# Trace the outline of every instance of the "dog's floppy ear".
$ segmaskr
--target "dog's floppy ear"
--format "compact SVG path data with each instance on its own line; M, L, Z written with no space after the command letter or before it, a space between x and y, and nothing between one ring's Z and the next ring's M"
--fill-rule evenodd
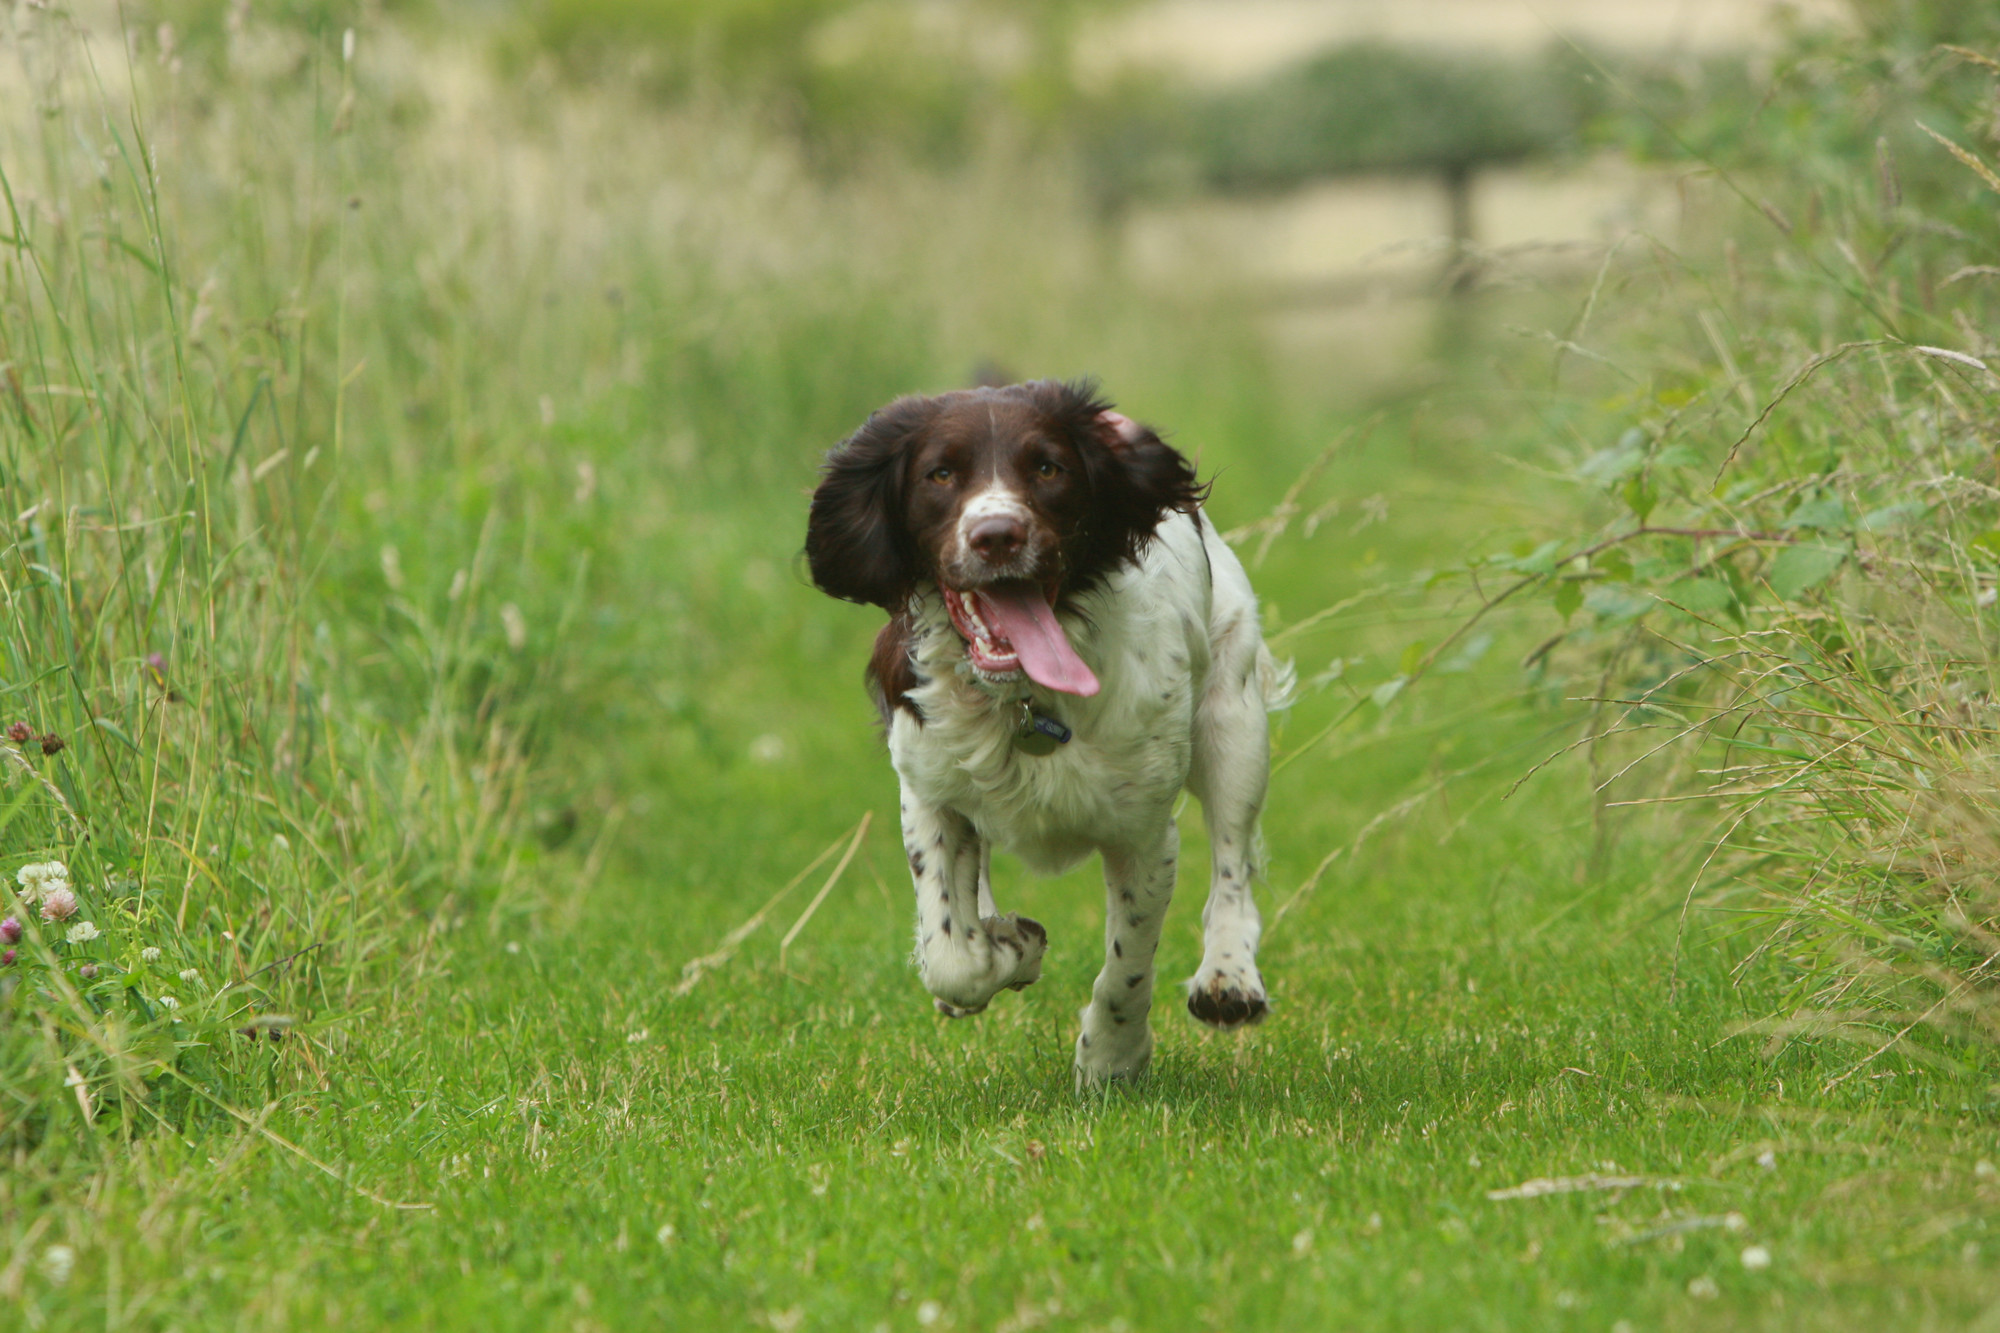
M1033 386L1037 396L1061 424L1081 460L1091 491L1090 512L1075 575L1086 581L1103 575L1118 564L1138 558L1167 512L1194 513L1207 494L1188 461L1150 429L1114 411L1090 380L1067 383L1047 382Z
M902 516L908 451L936 414L935 400L907 396L874 413L858 431L829 454L811 505L805 551L814 584L833 597L898 610L908 598L920 574Z

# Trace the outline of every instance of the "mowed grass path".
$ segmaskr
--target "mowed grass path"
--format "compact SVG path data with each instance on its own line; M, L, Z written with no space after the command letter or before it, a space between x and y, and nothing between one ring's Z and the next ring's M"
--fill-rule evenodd
M573 933L458 953L455 982L382 1032L361 1034L322 1095L293 1100L270 1125L383 1199L432 1204L419 1212L384 1207L254 1139L218 1162L204 1200L149 1200L143 1174L122 1181L133 1219L111 1256L129 1283L195 1309L354 1327L806 1327L1453 1328L1753 1326L1953 1327L1981 1306L1991 1263L1951 1222L1992 1184L1975 1174L1993 1136L1971 1126L1957 1090L1905 1074L1814 1097L1832 1067L1804 1053L1766 1062L1752 1040L1724 1040L1746 1009L1711 952L1684 958L1679 1002L1664 1002L1671 957L1664 931L1609 941L1587 906L1540 933L1530 927L1575 894L1540 851L1474 845L1396 855L1361 880L1331 884L1275 931L1266 958L1283 1007L1261 1031L1216 1038L1168 1008L1151 1080L1099 1100L1074 1095L1069 1064L1075 1015L1094 969L1100 907L1085 875L1007 895L1048 923L1056 945L1042 983L972 1022L937 1019L910 972L892 841L878 836L778 969L772 927L682 1000L664 997L681 964L739 920L821 829L743 843L744 882L696 897L629 880L593 898ZM1545 1176L1655 1177L1634 1187L1492 1202L1486 1192ZM1197 902L1178 907L1166 963L1191 969ZM892 812L883 783L842 801ZM1770 1255L1768 1270L1745 1269L1753 1245Z
M1494 762L1367 840L1269 930L1263 958L1280 1007L1258 1031L1223 1037L1198 1029L1164 988L1153 1076L1139 1086L1080 1099L1069 1069L1076 1014L1099 962L1103 895L1095 866L1040 883L1001 863L1001 901L1048 924L1053 944L1042 982L970 1022L937 1018L913 973L892 776L857 681L874 618L785 579L715 573L790 557L797 496L781 494L740 526L665 535L680 611L632 629L631 661L661 662L673 636L711 636L667 684L635 674L571 744L592 746L626 811L601 877L550 886L556 909L538 928L465 926L444 938L442 960L344 1031L337 1060L274 1056L269 1132L141 1143L94 1194L52 1207L43 1235L86 1238L80 1277L61 1289L29 1280L21 1307L35 1326L482 1328L1393 1328L1960 1327L1991 1298L1992 1105L1986 1087L1886 1058L1824 1092L1862 1053L1731 1034L1775 1002L1756 979L1739 988L1703 925L1680 940L1679 901L1634 897L1657 849L1640 837L1598 858L1575 776L1557 769L1503 803L1497 793L1547 748L1561 708L1477 711L1515 679L1512 660L1437 681L1409 716L1288 765L1272 788L1267 920L1326 854L1432 772ZM1259 580L1294 616L1434 529L1458 493L1396 459L1361 456L1338 484L1393 487L1389 524L1279 545ZM788 880L872 810L873 833L780 964L778 942L823 880L816 872L684 997L669 988ZM1190 808L1182 882L1161 957L1168 980L1194 967L1205 848ZM1346 703L1330 688L1311 693L1281 726L1284 752ZM1600 1177L1569 1193L1490 1199L1534 1179ZM1292 643L1306 672L1350 642ZM1226 522L1258 512L1221 491Z

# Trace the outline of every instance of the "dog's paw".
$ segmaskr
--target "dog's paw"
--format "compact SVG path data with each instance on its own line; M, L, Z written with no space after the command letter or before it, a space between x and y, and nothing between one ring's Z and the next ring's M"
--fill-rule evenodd
M1042 961L1047 949L1047 932L1037 920L1011 913L1003 917L986 918L981 922L995 945L996 957L1015 956L1010 979L1003 983L1006 988L1019 991L1034 983L1040 977Z
M1001 990L1022 990L1039 979L1047 942L1046 930L1033 919L1009 914L982 919L978 938L955 947L932 941L921 959L923 978L939 1013L954 1019L981 1013Z
M1085 1030L1079 1035L1075 1058L1075 1089L1081 1093L1139 1080L1149 1071L1154 1039L1144 1023L1110 1031L1092 1031L1091 1010L1084 1010Z
M1252 964L1242 968L1202 968L1189 984L1188 1010L1195 1019L1222 1030L1233 1030L1258 1023L1267 1016L1270 1006L1261 978Z

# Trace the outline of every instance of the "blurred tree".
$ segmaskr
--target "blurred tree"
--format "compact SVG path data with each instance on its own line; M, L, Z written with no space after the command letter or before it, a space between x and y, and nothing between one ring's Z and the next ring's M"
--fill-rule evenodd
M1465 287L1473 276L1465 256L1475 233L1471 189L1479 169L1556 153L1577 144L1593 107L1591 86L1573 65L1555 58L1513 61L1431 53L1368 44L1332 51L1256 86L1203 97L1160 96L1129 98L1130 114L1105 116L1092 155L1109 194L1120 197L1171 180L1230 191L1282 190L1329 177L1362 172L1408 172L1435 175L1445 188L1448 230L1455 244L1455 286Z

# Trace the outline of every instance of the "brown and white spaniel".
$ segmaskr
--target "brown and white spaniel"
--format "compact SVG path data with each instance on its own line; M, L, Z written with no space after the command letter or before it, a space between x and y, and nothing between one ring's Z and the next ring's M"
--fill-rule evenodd
M806 546L813 581L828 594L889 611L867 671L900 781L903 836L918 898L916 962L939 1011L956 1018L980 1012L1001 989L1021 989L1038 979L1048 938L1038 921L997 910L989 881L990 850L997 845L1041 873L1056 873L1098 851L1109 888L1105 959L1083 1018L1075 1057L1080 1085L1139 1075L1150 1061L1154 956L1176 875L1178 836L1172 808L1184 787L1201 800L1214 852L1201 962L1187 989L1193 1016L1223 1029L1259 1021L1270 1003L1255 960L1261 921L1250 891L1269 762L1266 712L1289 695L1290 669L1275 664L1261 638L1255 598L1241 564L1200 511L1205 492L1188 462L1151 430L1113 411L1089 383L1040 382L895 400L829 454L811 509Z

